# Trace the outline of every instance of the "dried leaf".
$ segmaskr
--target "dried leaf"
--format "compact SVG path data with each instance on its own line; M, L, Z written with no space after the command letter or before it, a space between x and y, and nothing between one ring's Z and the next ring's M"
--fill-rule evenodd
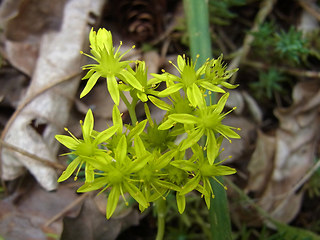
M131 211L127 214L123 215L107 220L105 214L105 208L103 213L98 209L97 203L100 207L101 202L101 198L96 199L94 198L87 198L79 215L75 218L66 217L64 220L64 228L63 232L61 236L61 240L71 240L75 239L80 240L85 240L106 239L111 240L116 239L119 234L123 229L133 225L138 225L139 221L139 213L135 210Z
M267 211L276 219L283 222L290 222L296 215L300 209L303 193L303 191L295 193L292 189L312 166L315 153L315 143L319 136L319 128L320 86L319 81L310 81L308 82L302 82L297 84L294 89L293 96L294 103L291 107L283 109L276 109L275 114L279 120L280 125L275 134L274 141L272 141L272 137L268 137L269 141L262 133L258 135L259 138L257 148L251 159L250 176L247 190L258 194L259 199L258 204ZM253 168L258 164L265 166L273 166L272 173L267 169ZM267 151L271 151L275 148L274 155ZM261 147L264 142L265 148ZM266 160L268 163L261 163Z
M32 188L27 190L24 195L15 197L16 196L10 196L0 201L0 228L1 236L5 239L26 240L24 239L43 240L48 239L46 235L47 233L54 234L58 236L62 233L62 219L56 221L48 226L44 224L51 218L63 210L69 203L74 201L77 197L75 191L62 185L54 192L47 192L38 185L34 184ZM80 207L78 206L69 211L65 216L77 216L79 213ZM18 197L18 203L16 200Z
M72 101L70 101L75 94L80 80L81 58L79 51L83 50L89 31L87 24L90 13L102 8L103 0L99 1L89 2L85 0L72 0L66 2L63 12L63 20L59 31L50 31L42 33L40 47L39 58L33 75L31 84L28 89L26 96L21 102L16 112L8 123L2 135L2 137L5 141L14 145L23 150L53 162L57 160L55 158L59 146L57 141L53 137L62 130L67 120ZM1 153L2 161L2 178L5 180L11 180L20 176L27 169L32 173L40 184L47 190L51 190L57 188L57 178L56 171L50 167L40 164L35 160L3 148Z

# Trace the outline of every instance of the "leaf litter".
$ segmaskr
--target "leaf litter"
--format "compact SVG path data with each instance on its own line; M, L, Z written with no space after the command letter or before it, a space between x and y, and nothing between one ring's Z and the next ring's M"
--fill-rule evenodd
M25 175L26 169L34 175L43 174L37 179L38 185L33 181L32 188L15 198L14 194L3 198L0 205L0 235L6 239L48 239L53 236L63 239L102 239L106 235L115 240L120 233L131 225L138 225L141 219L134 208L128 208L112 221L104 222L105 196L77 196L70 185L56 185L56 175L61 171L59 166L49 167L23 154L23 150L49 161L57 163L58 147L51 137L61 131L64 126L70 125L70 129L78 126L78 120L90 107L96 111L98 128L104 128L111 118L111 105L103 82L98 85L94 94L80 102L74 99L82 90L78 87L81 76L80 67L86 63L81 63L79 51L84 49L87 43L87 34L92 24L98 27L103 13L103 5L102 1L93 6L87 1L44 1L42 5L32 1L20 0L18 5L9 0L0 6L0 19L5 22L4 33L5 50L1 50L1 54L18 72L1 74L1 86L6 86L0 90L0 106L6 106L7 113L1 113L2 140L17 147L15 151L2 147L2 180L11 180ZM273 114L278 124L267 130L263 129L265 109L256 102L246 90L235 91L234 101L240 104L238 109L228 121L237 122L242 129L242 141L234 141L222 154L225 158L233 154L232 163L236 166L241 166L238 171L243 183L244 191L255 198L257 204L275 219L284 223L290 223L299 215L304 198L305 190L300 186L311 176L307 173L313 168L319 134L319 105L320 101L319 74L315 68L303 71L287 66L279 67L283 71L299 78L292 91L292 101L287 107L274 107ZM161 56L155 51L134 56L145 57L156 73L163 66L170 68L166 63L172 53L172 46L176 46L175 36L181 34L170 25L170 32L163 33L168 39L162 48ZM303 31L317 24L317 13L309 9L310 3L298 2L305 11L300 27ZM232 63L247 66L253 63L244 58L250 58L252 38L247 35L249 40L244 41L244 51ZM240 211L233 213L233 220L240 218L248 220L248 224L259 226L263 223L255 220L260 217L253 210L252 215L245 211L246 216ZM265 20L277 5L276 1L269 1L267 12L262 4L256 18ZM71 36L67 31L72 25L74 30L79 29ZM267 66L256 63L256 67L262 69ZM255 22L252 29L257 30L259 25ZM161 40L161 33L159 39L153 40L158 44ZM125 115L127 110L123 107L121 111ZM313 81L301 78L317 78ZM76 106L70 111L73 101ZM152 112L156 117L161 112ZM283 228L289 225L278 225ZM68 55L66 59L61 55Z

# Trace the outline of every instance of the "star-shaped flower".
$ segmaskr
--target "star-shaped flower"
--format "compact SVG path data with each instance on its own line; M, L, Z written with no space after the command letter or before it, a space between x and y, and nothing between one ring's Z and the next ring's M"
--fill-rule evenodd
M86 182L92 182L94 178L94 169L88 162L88 160L94 159L98 162L101 157L108 155L105 149L101 149L97 146L102 143L105 142L117 132L117 126L113 126L95 135L93 131L94 121L92 111L89 109L85 117L84 122L80 122L81 124L83 139L77 139L72 133L67 130L71 136L61 135L56 135L55 138L62 144L71 150L71 152L66 154L72 154L77 157L69 164L67 168L62 174L58 180L58 182L64 181L70 177L78 166L78 170L75 179L76 181L79 170L84 163L85 165L85 170Z
M188 137L182 142L180 146L181 150L189 148L198 142L203 135L207 136L206 145L209 162L212 165L219 152L220 145L216 138L215 134L218 133L228 139L231 138L241 138L238 134L231 129L238 129L236 128L225 125L221 122L230 111L226 113L222 113L226 102L229 95L229 93L225 93L220 99L217 104L209 106L204 106L199 108L192 114L172 114L168 116L168 120L161 124L159 127L160 130L165 130L172 127L175 122L183 123L188 133Z
M99 177L95 179L92 183L86 183L78 189L78 192L86 192L96 190L102 188L101 192L105 191L106 189L111 188L108 198L108 201L106 211L106 215L108 219L112 216L117 206L120 197L121 195L127 204L128 204L124 195L126 191L140 204L142 208L147 208L149 205L145 197L137 187L133 178L137 172L144 168L151 156L142 153L134 158L128 154L127 135L122 135L117 144L117 145L112 154L104 158L104 161L99 162L92 160L90 162L94 167L100 170ZM135 148L138 148L139 143L135 143ZM139 149L136 151L139 152Z
M195 107L204 105L204 99L202 89L211 90L209 91L224 93L225 91L219 87L211 83L211 80L205 79L207 78L202 78L205 72L207 63L203 65L197 70L194 69L196 64L192 62L192 60L188 59L184 56L178 55L177 61L178 67L174 65L179 72L180 73L180 77L173 75L169 73L157 74L152 74L154 77L167 82L168 88L159 93L158 97L165 97L170 95L182 89L185 91L187 97L191 104Z
M204 156L204 152L202 148L197 144L192 146L193 156L188 160L176 160L171 162L171 166L172 165L189 173L193 177L189 179L185 185L180 189L179 196L184 195L192 191L192 190L196 190L200 192L205 197L205 201L209 209L210 207L210 198L214 196L212 188L210 182L210 178L212 178L223 186L217 179L216 176L220 176L229 175L236 173L235 169L227 166L221 165L222 161L213 164L209 164L208 159ZM227 188L224 186L225 190ZM180 205L185 205L184 203Z
M83 54L91 58L97 62L97 64L90 64L83 66L84 70L88 69L89 70L85 76L81 79L88 79L88 81L79 98L81 98L88 94L101 76L107 79L107 84L108 90L115 104L119 105L120 97L119 88L118 83L116 78L118 78L127 84L141 91L142 91L142 87L140 83L131 72L126 69L128 67L129 61L120 61L123 57L129 50L124 53L120 55L119 51L122 44L120 41L120 45L116 51L113 46L112 37L111 32L107 30L103 28L99 29L97 33L92 29L89 36L91 51L92 56L84 53Z

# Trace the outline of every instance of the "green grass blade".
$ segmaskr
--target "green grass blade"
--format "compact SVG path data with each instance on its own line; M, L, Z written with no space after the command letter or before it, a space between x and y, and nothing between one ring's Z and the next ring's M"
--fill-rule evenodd
M208 5L206 0L184 0L184 8L187 19L188 30L190 42L190 48L192 60L197 58L196 57L199 53L199 57L197 61L197 66L202 65L207 59L212 57L211 41L209 27ZM215 198L211 200L210 217L210 221L212 237L213 240L218 240L222 239L227 240L231 239L231 227L226 194L225 190L216 182L212 181L211 183L214 190ZM208 104L210 99L206 99ZM222 178L217 178L221 181L222 181Z

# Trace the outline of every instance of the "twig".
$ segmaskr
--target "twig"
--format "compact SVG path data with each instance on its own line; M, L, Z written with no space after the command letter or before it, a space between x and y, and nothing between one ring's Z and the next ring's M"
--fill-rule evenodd
M320 166L320 161L318 161L306 174L290 191L286 193L284 198L281 202L276 208L273 212L276 212L283 208L287 203L287 199L291 198L293 194L301 188L310 178L314 173Z
M240 64L241 63L245 60L247 56L250 51L252 42L254 41L254 37L251 32L256 32L259 30L259 26L263 23L272 10L274 5L276 2L276 0L265 0L260 4L260 9L255 18L254 23L251 29L246 35L244 39L243 45L238 54L229 65L229 69L231 69L238 68ZM232 83L234 83L236 78L237 73L234 73L230 81Z
M61 211L46 222L44 225L45 229L47 227L54 222L65 215L66 213L76 206L84 201L88 196L92 195L92 192L87 192L83 194L74 201L68 205Z
M81 71L77 72L69 75L62 79L57 82L48 85L36 93L25 100L16 110L10 118L6 124L6 125L1 134L0 141L5 144L4 139L10 127L14 121L21 112L28 104L32 102L33 99L56 86L60 84L68 81L81 74L83 72ZM2 176L2 147L5 145L1 144L0 145L0 176ZM3 187L5 192L7 192L5 183L1 177L1 181L2 187ZM17 149L16 147L12 146L13 148ZM35 159L37 158L31 157Z
M0 146L19 153L23 155L31 158L42 163L42 164L61 170L65 170L65 166L61 164L53 162L43 158L39 157L36 155L30 153L24 150L6 142L1 139L0 140Z
M301 77L316 78L320 78L320 72L316 71L312 71L295 69L286 67L282 67L280 66L276 68L279 69L277 70L296 76ZM245 59L242 63L242 64L259 69L268 69L272 67L270 65L261 62L246 60Z
M315 4L317 3L313 3L310 1L302 0L298 0L298 2L302 8L313 16L319 21L320 21L320 12L319 7Z

